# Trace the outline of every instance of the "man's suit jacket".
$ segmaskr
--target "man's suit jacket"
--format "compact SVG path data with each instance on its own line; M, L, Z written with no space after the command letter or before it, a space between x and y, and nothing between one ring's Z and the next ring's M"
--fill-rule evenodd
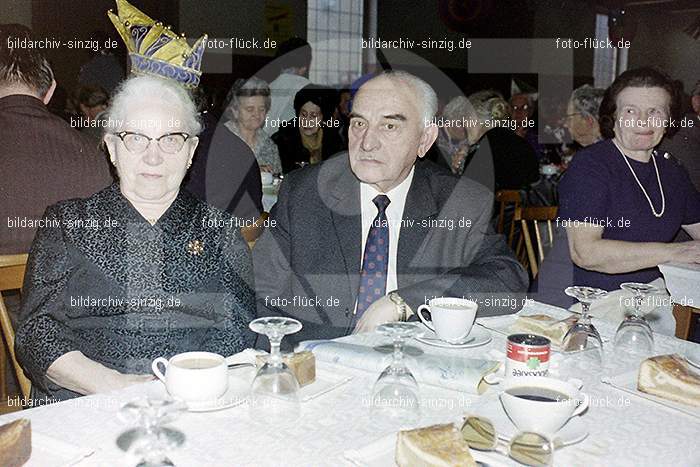
M259 313L263 315L284 315L299 319L304 325L303 330L289 339L294 342L309 339L333 338L351 333L359 317L353 314L359 286L362 256L360 183L350 169L348 155L344 152L322 163L291 172L282 184L279 199L270 214L271 223L256 244L253 252ZM490 224L493 196L486 188L467 178L458 178L429 161L419 161L406 199L397 255L397 272L398 292L414 310L421 304L435 296L470 296L480 301L479 316L513 313L518 309L515 298L507 299L506 292L524 292L527 288L527 276L506 245L501 235L494 234Z
M41 219L47 207L65 199L88 197L112 183L107 156L99 150L98 142L83 134L55 115L51 114L42 101L29 95L9 95L0 99L0 163L2 178L0 185L0 254L16 254L29 252L36 230L37 221ZM18 218L21 225L17 225Z

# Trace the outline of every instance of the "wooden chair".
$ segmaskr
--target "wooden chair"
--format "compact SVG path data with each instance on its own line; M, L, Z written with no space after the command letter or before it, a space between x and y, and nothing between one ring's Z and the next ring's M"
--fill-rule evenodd
M241 234L248 244L251 251L255 243L264 230L264 222L268 219L269 215L267 212L263 212L253 225L249 226L241 227Z
M3 353L0 357L0 390L3 400L7 400L7 381L5 381L5 363L7 360L6 355L9 355L14 369L22 396L27 399L30 395L31 382L26 376L16 360L14 348L15 338L15 334L8 310L2 297L2 291L17 290L22 289L28 254L21 254L19 255L4 255L0 256L0 325L2 329L2 334L6 345L7 353L5 353L5 347L1 346Z
M516 257L527 270L528 268L533 280L539 272L539 266L543 260L545 255L545 249L549 249L553 245L554 235L553 222L557 216L558 206L550 207L536 207L516 208L514 218L520 225L521 229L520 235L515 249ZM548 241L544 241L542 229L545 228L548 235ZM535 242L533 242L531 231L535 236ZM537 256L534 247L535 243L537 247Z
M693 325L700 314L700 309L694 307L673 303L673 315L676 320L676 325L675 336L680 339L689 340L694 326Z
M497 225L497 232L503 235L505 226L505 218L507 210L510 211L511 207L516 210L522 206L522 195L520 191L516 190L499 190L496 194L496 200L499 204L499 209ZM513 248L513 242L515 233L516 223L514 216L510 222L507 238L508 247Z

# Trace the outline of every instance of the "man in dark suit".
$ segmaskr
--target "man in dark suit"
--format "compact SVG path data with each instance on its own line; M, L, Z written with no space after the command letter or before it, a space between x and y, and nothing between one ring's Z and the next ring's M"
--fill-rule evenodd
M525 292L527 277L500 237L489 228L493 197L486 188L466 178L457 178L428 161L419 161L436 139L437 128L428 124L437 110L437 98L432 88L422 80L403 72L390 72L371 79L356 94L350 119L349 150L318 165L291 172L282 185L279 200L271 212L270 227L256 244L253 252L260 313L291 316L303 322L304 329L289 340L333 338L353 332L372 330L381 323L405 319L421 304L435 296L467 296L479 302L479 316L512 313L519 308L510 292Z
M58 117L50 113L47 108L56 86L52 70L48 62L38 49L21 45L31 38L31 31L22 25L0 25L0 143L0 166L2 170L2 181L0 185L0 254L28 253L39 221L48 206L65 199L89 196L112 183L107 159L92 139L82 134Z

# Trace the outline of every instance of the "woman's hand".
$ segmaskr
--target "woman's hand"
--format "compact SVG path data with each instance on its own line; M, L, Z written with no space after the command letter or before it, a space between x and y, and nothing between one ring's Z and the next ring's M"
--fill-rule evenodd
M85 395L106 392L123 388L128 386L153 380L154 376L149 374L145 375L124 374L103 365L87 357L79 351L72 351L63 355L54 361L47 370L46 377L56 384L72 391Z

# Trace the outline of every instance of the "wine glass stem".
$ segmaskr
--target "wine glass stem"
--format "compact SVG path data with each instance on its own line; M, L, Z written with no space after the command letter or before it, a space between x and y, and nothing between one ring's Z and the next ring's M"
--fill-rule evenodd
M642 295L638 293L636 293L634 299L634 311L635 317L639 317L641 315Z
M392 366L401 366L403 363L403 339L394 339L393 345L394 349Z
M581 302L582 307L582 311L580 320L583 324L587 324L590 320L589 315L588 315L590 307L590 303L588 302Z
M270 353L269 364L272 366L281 366L283 361L280 350L280 346L282 338L279 336L274 335L269 337L271 349Z

